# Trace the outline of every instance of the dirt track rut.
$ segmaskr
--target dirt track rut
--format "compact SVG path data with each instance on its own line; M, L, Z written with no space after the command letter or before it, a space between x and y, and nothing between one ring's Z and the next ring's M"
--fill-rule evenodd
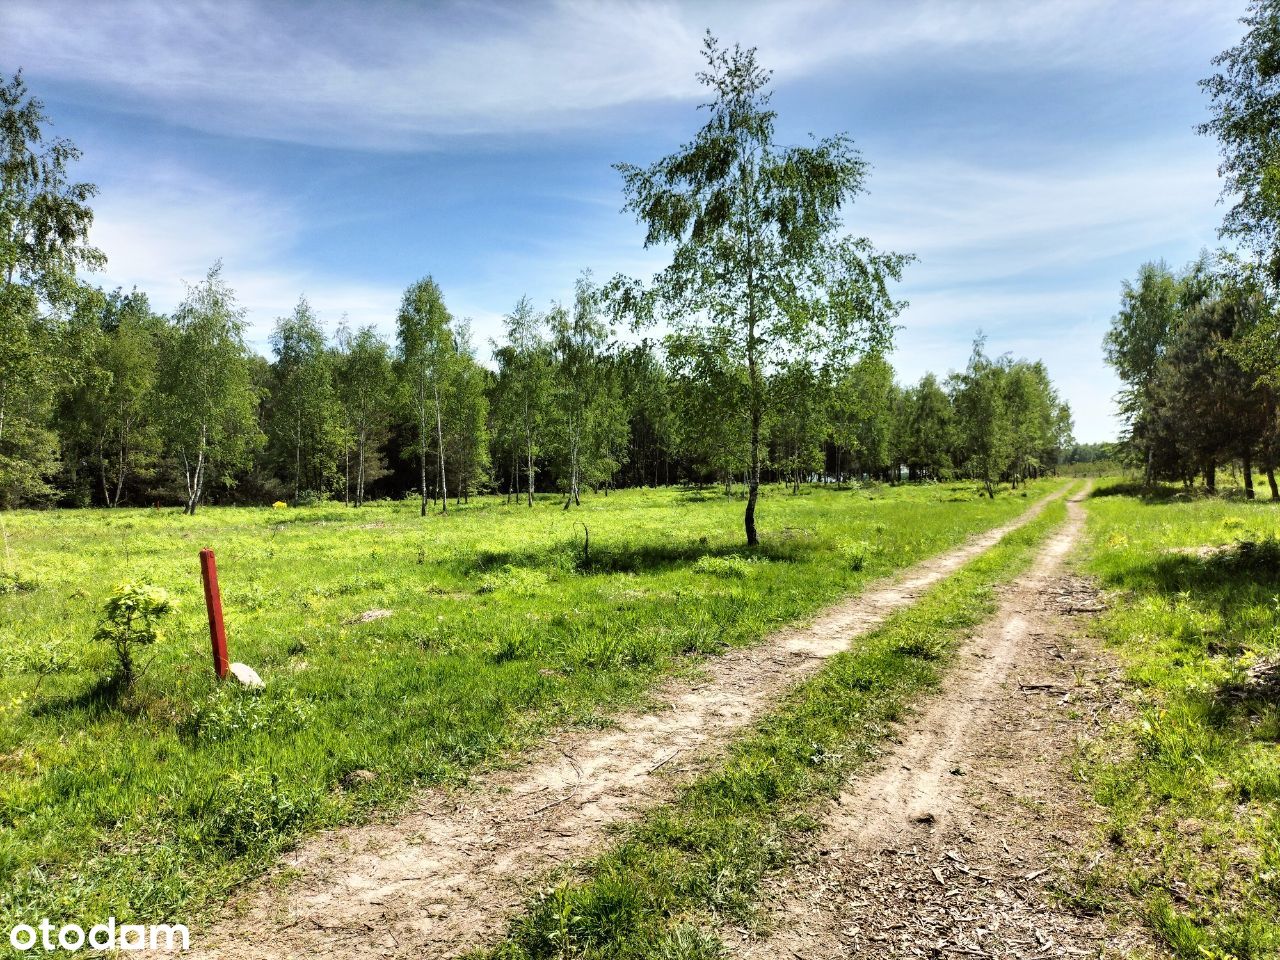
M1003 589L999 612L966 642L939 692L903 723L876 768L851 780L829 813L806 861L772 880L764 898L763 936L732 928L721 933L734 957L820 960L933 956L1022 957L1141 956L1158 953L1128 918L1075 913L1051 894L1051 886L1073 875L1090 843L1096 810L1071 776L1069 766L1078 737L1096 735L1119 700L1119 671L1066 621L1066 613L1095 604L1088 584L1063 574L1063 562L1083 530L1085 491L1068 501L1068 522L1051 537L1028 573Z
M605 841L611 828L670 798L678 783L709 763L732 735L763 714L784 691L819 669L825 660L1035 516L1063 490L1032 504L1020 517L826 609L805 625L779 631L757 645L709 660L701 680L670 680L653 691L659 709L617 717L617 726L605 731L564 731L533 750L517 769L479 774L466 789L426 791L408 814L393 823L356 827L308 839L279 866L297 873L288 884L258 883L236 902L224 920L195 937L195 956L229 960L313 956L336 958L380 956L452 957L492 941L526 897L528 880L591 853Z

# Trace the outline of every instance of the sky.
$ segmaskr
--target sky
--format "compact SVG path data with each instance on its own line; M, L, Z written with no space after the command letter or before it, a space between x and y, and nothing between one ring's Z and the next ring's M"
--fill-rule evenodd
M145 290L157 310L170 311L218 258L247 315L250 343L266 354L271 327L305 294L326 328L371 324L390 337L402 290L427 273L436 278L454 315L470 317L480 344L500 334L502 316L525 294L541 305L569 298L578 273L650 275L665 264L664 251L643 249L643 229L624 211L617 161L648 165L687 141L701 125L700 38L708 27L724 42L755 46L772 75L779 139L792 144L842 131L852 136L872 168L867 192L845 211L846 229L884 248L917 256L894 293L908 300L892 359L903 383L962 368L981 329L989 352L1043 360L1072 408L1080 442L1114 439L1116 379L1104 364L1100 342L1119 301L1121 282L1149 259L1182 265L1217 240L1222 213L1215 143L1193 132L1207 108L1197 81L1210 74L1212 57L1238 40L1245 0L875 0L760 2L285 2L137 0L5 0L0 6L0 71L21 70L61 135L83 149L75 177L98 184L92 239L110 259L96 283Z

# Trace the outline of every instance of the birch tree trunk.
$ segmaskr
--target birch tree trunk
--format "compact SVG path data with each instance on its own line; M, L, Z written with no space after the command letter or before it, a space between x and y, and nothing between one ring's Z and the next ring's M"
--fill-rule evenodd
M762 421L762 405L760 375L756 353L756 318L755 314L753 272L749 266L748 271L748 308L749 314L747 348L748 371L751 395L750 402L750 449L748 487L748 498L744 518L744 525L748 546L758 546L759 540L755 519L755 514L760 482L760 440Z
M527 505L532 508L534 501L534 488L535 484L533 454L533 448L532 435L529 433L527 448Z
M188 515L195 516L202 491L204 474L207 437L207 425L202 424L200 430L197 455L194 470L191 467L184 453L184 466L187 478L188 502L184 512Z
M298 502L300 490L301 450L301 438L302 432L301 419L300 416L295 422L295 476L293 501L296 507Z
M427 485L426 481L427 429L425 399L420 393L419 400L419 451L420 473L420 493L421 499L420 516L424 518L427 514Z
M356 492L356 507L362 506L364 497L365 460L366 430L362 427L358 434L357 465Z
M100 440L97 446L98 457L100 468L100 479L106 507L110 508L112 506L110 490L108 482L106 461L104 445Z
M127 473L129 441L129 418L123 418L118 449L116 486L114 499L110 506L119 506L122 496Z
M435 405L439 467L439 484L441 500L442 513L447 513L447 498L448 494L443 438L442 415L438 385L433 390Z

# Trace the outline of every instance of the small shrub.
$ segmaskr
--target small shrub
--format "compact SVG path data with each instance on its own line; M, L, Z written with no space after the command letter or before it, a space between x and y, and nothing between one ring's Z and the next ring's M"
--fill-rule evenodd
M175 605L165 590L151 585L126 582L120 585L104 606L104 614L94 635L94 639L111 644L118 662L118 679L123 686L128 687L135 678L135 651L138 646L150 646L163 638L159 624L161 619L173 611Z
M16 572L0 572L0 595L13 594L35 591L36 587L36 582L17 573Z
M217 791L212 805L215 809L211 824L214 843L240 855L274 836L290 836L303 825L318 799L316 791L306 789L291 791L283 788L275 774L265 775L256 770L242 775L233 775Z
M849 569L856 572L863 570L873 551L872 546L863 540L843 545L839 551L845 566Z
M225 742L240 736L263 732L284 733L298 729L306 724L311 715L311 704L296 699L291 693L265 695L258 691L220 684L197 709L187 722L185 732L189 736L207 742Z
M693 564L693 570L697 573L729 579L742 579L748 577L753 571L754 564L758 562L754 559L735 555L720 556L704 555Z
M1239 542L1236 553L1237 565L1241 568L1259 573L1266 572L1275 572L1280 569L1280 538L1270 534L1256 540L1243 540Z

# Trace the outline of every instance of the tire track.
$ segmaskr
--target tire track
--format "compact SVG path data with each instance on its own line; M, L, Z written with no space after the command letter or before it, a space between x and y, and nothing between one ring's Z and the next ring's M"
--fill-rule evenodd
M647 713L619 716L609 731L564 731L528 753L517 769L478 774L466 789L426 791L409 813L394 823L356 827L305 840L279 867L301 874L281 892L267 880L253 885L234 913L197 938L196 956L225 960L317 956L348 958L375 956L452 957L493 941L527 896L527 880L590 854L606 840L612 828L671 798L678 784L706 767L734 734L763 714L789 688L819 670L824 662L941 580L1040 514L1048 503L1066 493L1066 486L1033 504L1021 516L825 609L807 624L778 631L752 647L734 650L705 663L706 675L697 680L673 679L660 684L652 694L659 707Z
M1082 641L1075 640L1057 608L1072 601L1062 564L1084 529L1086 488L1068 501L1068 522L1051 536L1028 572L1003 589L999 610L964 645L938 693L904 724L874 771L852 778L828 813L805 861L770 882L761 937L730 928L719 931L734 957L830 960L852 956L886 958L929 956L1036 957L1125 956L1152 949L1141 931L1101 916L1076 914L1045 891L1087 848L1092 823L1088 807L1066 768L1086 716L1080 704L1090 696L1079 678L1099 669L1101 658Z

